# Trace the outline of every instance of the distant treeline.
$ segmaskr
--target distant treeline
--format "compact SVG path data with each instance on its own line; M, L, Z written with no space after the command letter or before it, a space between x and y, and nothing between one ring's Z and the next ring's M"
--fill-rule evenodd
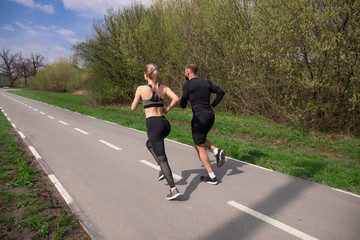
M279 122L289 122L311 129L346 131L356 135L360 134L360 66L359 62L360 46L360 1L352 0L335 1L331 0L261 0L257 1L243 0L158 0L148 7L138 4L122 9L110 9L103 19L94 23L92 36L85 41L73 46L91 75L87 85L92 101L103 104L130 103L137 86L143 83L144 64L153 63L159 66L161 82L169 86L180 95L181 87L184 82L184 68L187 63L199 64L201 77L208 79L222 87L227 92L220 108L225 111L260 115Z

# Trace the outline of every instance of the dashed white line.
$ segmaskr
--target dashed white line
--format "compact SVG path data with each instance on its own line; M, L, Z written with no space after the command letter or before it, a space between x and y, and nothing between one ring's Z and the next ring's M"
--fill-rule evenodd
M98 141L116 150L122 150L122 149L112 144L107 142L104 140L100 140Z
M140 160L140 162L150 167L151 167L156 170L159 170L158 165L156 165L147 161L148 160ZM178 175L173 173L173 178L177 180L181 180L182 178L182 177Z
M33 110L37 112L39 110L35 108Z
M27 106L31 109L34 107L31 106Z
M265 215L247 207L235 201L230 201L226 202L230 205L240 210L257 218L278 228L292 235L304 240L317 240L317 238L311 236L298 230Z
M45 115L45 113L40 111L39 113L43 115Z
M68 123L61 121L57 121L60 123L67 126L68 125L70 125Z
M73 128L76 130L86 135L90 134L89 133L85 131L78 128Z
M52 116L48 115L48 118L52 119L56 119Z

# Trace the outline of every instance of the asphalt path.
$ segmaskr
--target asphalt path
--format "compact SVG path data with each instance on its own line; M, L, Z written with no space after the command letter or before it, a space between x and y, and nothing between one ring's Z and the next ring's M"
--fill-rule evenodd
M213 153L208 153L219 181L219 185L212 185L200 182L200 176L206 173L199 160L193 147L172 141L166 140L166 150L170 166L174 174L176 184L182 195L178 200L168 201L165 198L169 188L165 180L158 182L155 162L145 146L147 137L145 133L25 98L0 90L0 106L14 127L36 151L37 158L42 160L51 173L49 178L55 178L66 201L73 206L85 227L91 230L93 239L220 239L287 239L360 239L360 197L325 186L262 168L233 159L228 158L222 168L217 169Z

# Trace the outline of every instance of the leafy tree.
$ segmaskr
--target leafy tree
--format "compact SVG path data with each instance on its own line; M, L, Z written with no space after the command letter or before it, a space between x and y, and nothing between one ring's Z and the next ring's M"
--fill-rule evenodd
M84 42L73 46L91 75L88 85L94 102L103 103L130 103L137 85L143 83L143 66L151 62L158 65L162 82L181 95L184 66L190 62L198 63L200 70L200 75L222 86L227 93L223 103L219 107L226 111L255 114L280 122L288 122L311 129L347 131L356 134L360 134L360 82L359 77L360 1L350 0L342 1L320 0L208 0L156 0L148 9L139 3L127 8L109 10L103 20L94 24L94 34Z

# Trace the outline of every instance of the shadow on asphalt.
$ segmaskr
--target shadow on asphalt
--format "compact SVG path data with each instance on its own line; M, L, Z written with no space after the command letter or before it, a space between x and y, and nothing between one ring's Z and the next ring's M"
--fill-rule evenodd
M194 169L184 170L181 174L182 178L180 181L176 182L176 185L187 185L186 189L182 195L178 200L179 201L185 201L189 200L192 193L197 189L198 185L202 183L199 178L207 174L205 169L203 168L199 168L201 169ZM216 168L216 164L212 164L212 168L213 168L216 174L218 180L218 184L220 184L222 180L222 179L225 175L228 176L235 175L243 173L244 172L238 169L242 167L246 164L239 162L238 166L235 167L231 164L227 165L226 163L220 168ZM188 183L188 179L191 175L195 175L195 177L190 181L192 182Z

